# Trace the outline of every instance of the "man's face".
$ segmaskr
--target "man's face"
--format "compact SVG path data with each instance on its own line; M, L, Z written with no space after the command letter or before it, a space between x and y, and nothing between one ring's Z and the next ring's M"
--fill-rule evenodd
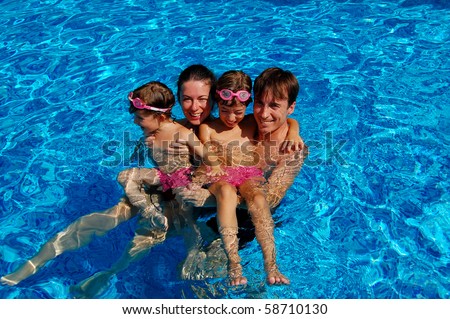
M294 102L290 105L288 105L288 99L278 99L273 96L272 92L266 91L259 97L255 99L253 110L254 116L258 126L259 133L264 135L268 133L273 133L279 129L287 125L287 118L294 110L296 102Z

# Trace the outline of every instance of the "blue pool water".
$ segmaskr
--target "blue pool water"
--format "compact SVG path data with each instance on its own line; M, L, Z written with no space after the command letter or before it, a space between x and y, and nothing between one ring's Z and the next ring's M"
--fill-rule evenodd
M203 1L99 1L31 0L24 3L6 0L1 2L0 65L0 164L0 275L6 274L35 253L42 244L78 217L113 206L123 193L114 179L118 172L128 165L129 147L140 135L127 111L126 95L129 91L150 80L159 80L174 88L179 71L193 63L204 63L219 75L229 69L242 69L254 78L266 67L277 66L291 70L298 77L301 88L294 117L301 123L301 134L310 148L310 157L275 215L278 226L275 233L281 268L291 279L291 286L273 287L265 286L260 249L254 240L241 251L250 284L245 288L228 289L224 280L184 281L179 278L177 268L185 256L182 239L175 236L154 249L150 255L115 277L102 298L450 298L450 212L449 170L450 122L449 101L450 2L446 1L385 0L295 1L254 0L245 4L237 0ZM133 234L136 221L129 221L82 249L60 255L37 274L14 287L0 286L0 298L71 298L69 287L108 267L118 258Z

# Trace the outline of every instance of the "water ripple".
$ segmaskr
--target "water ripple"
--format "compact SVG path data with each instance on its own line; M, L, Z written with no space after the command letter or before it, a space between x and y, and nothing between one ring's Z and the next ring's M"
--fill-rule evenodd
M289 69L299 77L301 88L294 117L301 123L302 135L310 148L310 158L277 211L276 239L280 266L292 280L290 287L269 287L265 285L261 253L255 240L241 249L249 284L246 289L228 289L223 278L188 282L179 280L175 264L182 261L185 253L179 238L172 239L125 272L115 277L103 298L449 298L449 173L450 119L448 114L449 90L449 44L448 1L351 1L278 1L258 0L254 2L222 1L214 6L194 1L31 1L23 2L3 1L0 40L0 75L4 80L0 86L0 141L1 193L0 200L1 274L12 270L20 261L34 254L40 245L80 215L111 206L119 199L122 191L114 180L124 161L114 167L98 165L106 159L101 145L112 140L124 143L128 133L136 133L127 110L126 93L151 79L161 80L174 89L179 71L191 63L205 63L219 75L229 69L243 69L254 79L265 67L278 66ZM70 298L68 287L92 273L103 269L121 254L134 229L130 223L95 241L86 249L62 256L20 287L0 288L1 298ZM122 144L121 161L127 155ZM164 277L163 284L154 279Z

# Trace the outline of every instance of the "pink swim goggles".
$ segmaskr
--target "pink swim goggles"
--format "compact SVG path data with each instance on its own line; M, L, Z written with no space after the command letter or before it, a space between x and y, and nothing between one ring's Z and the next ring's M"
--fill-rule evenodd
M159 108L147 105L139 98L132 98L133 96L133 92L130 92L128 96L129 101L131 101L134 107L138 109L144 109L159 112L165 113L168 112L172 109L172 107L166 108Z
M216 90L216 91L223 100L228 101L232 100L233 97L237 97L237 99L241 102L245 102L251 97L251 93L247 92L249 91L241 90L236 92L236 93L231 90L227 89L224 89L220 90Z

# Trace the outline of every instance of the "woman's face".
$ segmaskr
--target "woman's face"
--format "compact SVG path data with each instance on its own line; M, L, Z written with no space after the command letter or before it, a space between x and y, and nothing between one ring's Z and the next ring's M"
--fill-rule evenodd
M212 102L210 98L210 93L211 85L203 81L196 81L192 80L184 83L181 88L180 97L181 104L183 112L186 118L192 125L197 126L201 124L210 114L212 106Z

